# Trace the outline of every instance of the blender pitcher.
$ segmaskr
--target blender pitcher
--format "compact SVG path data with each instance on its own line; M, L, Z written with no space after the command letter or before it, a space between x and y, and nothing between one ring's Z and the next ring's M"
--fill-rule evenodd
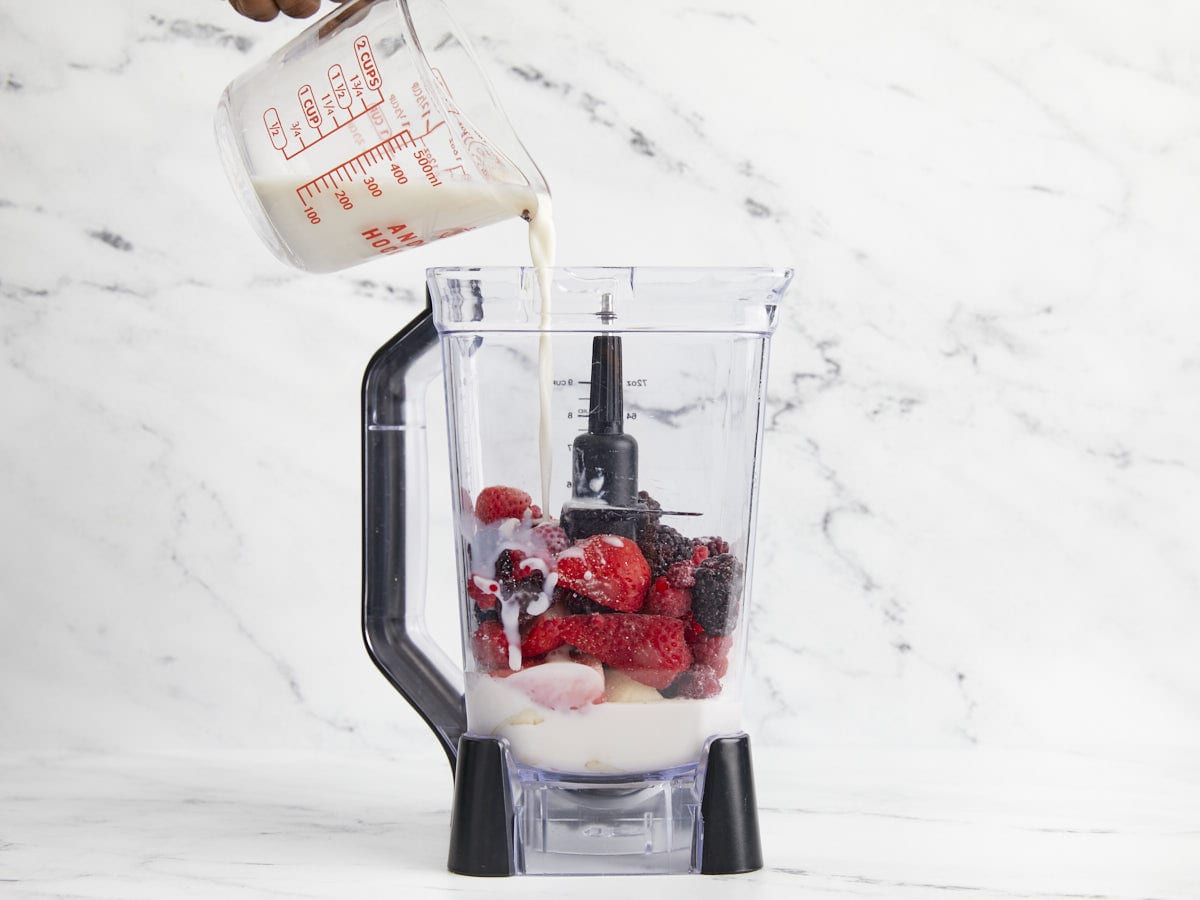
M762 867L749 748L740 720L769 338L792 272L785 269L560 268L542 272L550 293L544 300L533 268L429 269L427 308L373 357L364 377L364 637L373 661L434 730L456 774L448 867L471 875L744 872ZM440 374L444 375L459 595L425 598L427 512L424 418L426 388ZM424 603L461 605L463 669L433 648L423 625Z

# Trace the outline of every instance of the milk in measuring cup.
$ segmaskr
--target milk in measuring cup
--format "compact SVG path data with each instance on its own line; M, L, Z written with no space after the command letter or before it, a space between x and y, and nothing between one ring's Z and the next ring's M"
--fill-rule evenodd
M289 253L311 271L330 272L349 267L362 259L365 248L385 256L468 230L473 226L526 215L532 216L530 234L535 266L553 266L553 224L550 219L549 200L524 186L473 181L447 181L436 187L412 182L401 192L375 199L361 197L348 207L325 212L326 217L336 216L336 220L314 222L307 208L297 195L295 178L256 176L251 182L269 222ZM549 247L548 251L536 250L534 246Z

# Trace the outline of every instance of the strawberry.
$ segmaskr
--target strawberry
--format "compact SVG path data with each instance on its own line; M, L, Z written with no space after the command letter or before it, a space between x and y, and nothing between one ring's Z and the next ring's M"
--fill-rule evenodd
M641 608L650 582L650 567L637 544L628 539L612 535L594 535L561 552L557 557L558 585L618 612L635 612Z
M476 499L474 510L476 518L482 523L487 524L509 518L521 519L530 508L532 500L529 494L516 488L501 486L490 486L483 489Z
M561 646L564 642L561 624L566 618L554 616L548 613L536 619L532 627L522 640L522 654L532 656L541 656Z
M685 640L683 620L663 616L619 613L568 616L558 620L558 629L565 642L615 668L642 683L660 689L666 687L692 664L692 655Z

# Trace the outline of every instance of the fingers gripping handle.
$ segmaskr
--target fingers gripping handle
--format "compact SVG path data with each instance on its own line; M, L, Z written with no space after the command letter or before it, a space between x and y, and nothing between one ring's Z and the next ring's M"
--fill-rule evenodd
M425 397L429 384L441 371L438 340L428 301L425 309L370 360L363 382L363 464L364 566L363 635L368 652L378 668L424 719L441 743L454 769L458 740L466 728L464 697L452 678L456 668L436 646L422 626L427 556L427 441L424 417Z

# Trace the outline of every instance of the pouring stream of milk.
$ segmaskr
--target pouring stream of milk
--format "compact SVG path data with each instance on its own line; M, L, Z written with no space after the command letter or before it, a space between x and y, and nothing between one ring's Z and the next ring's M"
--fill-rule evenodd
M551 515L550 486L552 475L552 430L551 415L552 347L549 329L551 309L552 269L555 260L556 238L549 195L538 194L537 206L529 222L529 247L540 297L540 307L538 357L539 408L539 451L541 482L541 506L545 515Z

